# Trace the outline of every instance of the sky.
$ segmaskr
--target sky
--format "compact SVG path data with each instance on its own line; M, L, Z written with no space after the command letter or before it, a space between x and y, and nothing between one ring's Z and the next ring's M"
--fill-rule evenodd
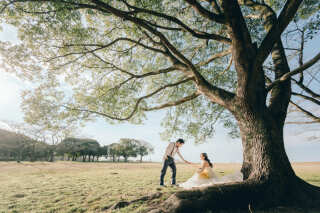
M144 140L152 144L155 150L153 154L146 157L145 160L162 161L162 156L169 141L162 141L159 134L163 130L160 124L164 115L164 111L149 112L146 120L143 125L121 124L112 125L107 123L102 119L89 123L80 130L81 135L97 139L102 146L116 142L121 138L132 138ZM232 139L228 137L227 132L222 126L218 126L216 130L216 136L208 140L206 143L197 145L192 143L185 138L186 144L182 147L181 152L186 160L194 162L199 162L199 154L205 151L213 162L242 162L242 148L240 139ZM1 121L6 121L23 122L23 113L20 107L21 101L21 92L28 87L28 83L19 79L12 74L7 72L0 67L0 128L5 126ZM316 128L310 132L303 134L296 130L303 128L300 126L286 126L284 131L285 139L285 147L290 160L295 162L316 161L320 161L320 141L307 141L307 136L314 135L319 135L320 131ZM3 30L0 34L0 41L5 41L16 42L18 41L15 29L7 25L3 25ZM310 57L306 56L307 61L318 49L313 47L320 46L320 39L316 39L310 46L308 52Z

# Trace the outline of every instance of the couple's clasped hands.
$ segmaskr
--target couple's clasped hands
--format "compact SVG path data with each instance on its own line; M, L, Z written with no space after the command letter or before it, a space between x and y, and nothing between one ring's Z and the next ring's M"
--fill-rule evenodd
M195 163L184 160L185 163L190 165L194 167L197 167L197 173L199 173L203 172L204 168L204 165L200 165L200 168L198 163Z

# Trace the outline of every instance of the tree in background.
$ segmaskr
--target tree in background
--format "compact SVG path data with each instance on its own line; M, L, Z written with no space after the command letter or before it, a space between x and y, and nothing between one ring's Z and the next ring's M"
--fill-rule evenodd
M15 160L18 162L20 162L27 159L30 155L34 153L33 151L33 147L35 143L34 140L22 134L17 133L4 130L0 130L0 147L1 159L6 160Z
M117 150L118 145L117 143L113 143L108 146L109 148L109 156L112 157L112 161L115 162L116 160L116 156L118 156L118 148Z
M137 154L140 155L140 162L142 162L143 155L144 156L146 156L152 153L153 153L154 149L151 144L145 141L140 140L136 140L137 146Z
M106 160L109 156L109 146L107 145L103 145L105 146L99 147L99 148L97 156L97 162L99 159L99 157L103 157L102 156L106 158Z
M100 154L98 153L100 146L100 145L96 140L83 138L70 138L70 137L62 140L62 142L57 145L58 152L63 155L65 154L68 156L68 160L71 157L72 161L76 161L78 157L82 157L82 161L85 162L88 156L88 162L94 161L94 157Z
M50 162L53 162L57 144L61 142L65 137L70 136L76 132L77 128L73 126L66 126L62 125L58 126L57 125L53 126L39 125L32 122L25 123L21 123L10 121L5 121L5 123L10 127L11 131L24 136L30 139L29 141L29 145L25 147L28 147L30 159L32 161L36 160L34 155L39 155L39 153L36 154L36 147L43 151L40 152L44 152L47 154L40 154L43 156L42 160L44 159Z
M57 146L57 150L59 154L64 155L66 154L68 158L69 161L71 157L72 162L73 161L75 161L79 155L80 147L81 143L80 142L77 138L64 138Z
M128 162L128 158L131 157L137 157L137 152L138 146L136 142L136 140L127 138L121 138L118 144L118 150L119 156L121 156L123 157L125 162Z
M10 122L12 123L8 124L12 129L13 131L19 135L18 139L20 146L17 146L18 148L20 147L21 149L26 151L26 155L28 156L30 161L35 161L36 159L36 149L38 146L42 142L43 136L41 130L30 125L23 123L18 123ZM20 160L24 160L27 158L24 158Z
M25 93L23 106L27 119L33 118L37 123L56 121L76 123L92 120L100 116L110 122L127 120L132 123L141 123L147 111L167 109L167 115L163 123L167 131L164 135L171 136L178 133L184 136L192 136L197 141L213 136L216 122L220 121L230 129L231 135L237 136L240 131L243 149L242 172L244 176L244 182L212 187L201 191L176 192L163 206L164 211L188 211L217 210L227 208L245 208L249 206L266 207L281 205L320 206L320 189L307 183L295 175L285 151L283 133L289 104L292 104L319 124L319 116L296 102L296 98L303 98L319 106L319 97L315 89L320 87L315 82L308 86L306 73L320 58L320 52L301 63L290 62L291 53L298 50L293 40L300 36L295 26L306 26L305 35L309 35L308 42L319 32L319 0L289 0L285 1L275 0L184 0L180 1L154 0L124 0L120 1L104 0L47 0L43 1L25 0L2 0L1 20L18 27L21 43L16 45L3 43L1 48L6 68L13 67L18 76L35 82L40 86ZM66 82L70 88L62 87Z
M99 155L99 151L100 145L96 140L85 139L84 138L81 146L85 145L86 152L89 157L88 159L89 163L91 161L93 162L95 158L95 157Z

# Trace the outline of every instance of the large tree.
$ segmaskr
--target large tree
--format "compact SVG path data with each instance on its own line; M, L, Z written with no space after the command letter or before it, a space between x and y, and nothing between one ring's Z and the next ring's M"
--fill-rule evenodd
M3 0L1 21L17 26L21 43L17 45L2 44L1 51L9 70L11 65L19 76L35 81L40 86L24 94L25 119L32 118L40 123L44 121L50 123L50 119L73 123L103 117L110 122L127 120L133 123L141 123L147 111L169 109L163 125L169 129L166 133L181 132L193 136L198 140L204 140L214 133L214 125L218 119L229 127L232 135L238 135L233 120L238 125L243 145L243 182L211 187L205 190L181 192L174 195L163 204L163 211L196 211L238 207L246 208L250 206L260 207L280 205L320 205L320 188L308 184L295 175L285 151L283 133L289 102L296 104L302 112L318 122L320 117L298 105L292 95L299 96L319 106L319 96L312 86L306 84L304 73L320 59L320 52L306 62L289 64L291 51L303 52L304 48L296 47L293 41L299 34L295 26L304 27L309 40L319 31L319 0L290 0L284 1L264 0L183 0L176 1L160 0L124 0L120 1L104 0ZM284 34L289 42L282 43ZM291 87L293 81L297 86Z

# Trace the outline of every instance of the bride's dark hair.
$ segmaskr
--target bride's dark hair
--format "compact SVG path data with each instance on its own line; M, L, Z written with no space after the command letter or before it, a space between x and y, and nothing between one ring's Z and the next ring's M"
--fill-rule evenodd
M204 156L204 160L207 161L211 168L212 168L213 165L212 164L209 158L208 157L207 153L200 153Z

